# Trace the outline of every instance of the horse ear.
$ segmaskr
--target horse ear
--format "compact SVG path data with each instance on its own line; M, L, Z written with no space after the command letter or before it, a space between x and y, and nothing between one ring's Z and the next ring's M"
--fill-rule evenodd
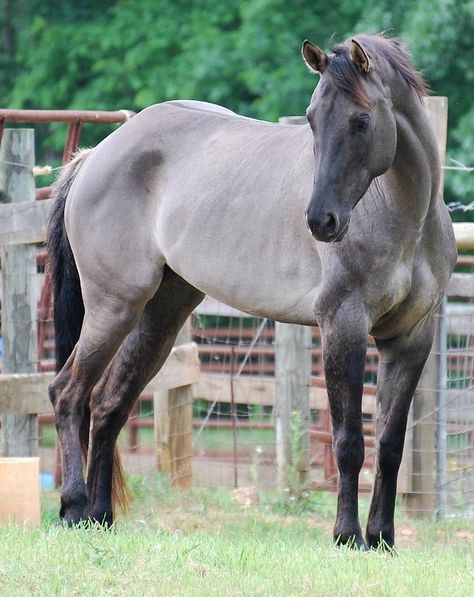
M370 61L368 56L366 52L360 43L356 39L351 39L351 58L354 64L361 70L366 73L370 71Z
M326 68L329 60L327 55L318 47L313 44L309 41L305 40L302 46L302 55L305 62L310 71L314 73L322 74Z

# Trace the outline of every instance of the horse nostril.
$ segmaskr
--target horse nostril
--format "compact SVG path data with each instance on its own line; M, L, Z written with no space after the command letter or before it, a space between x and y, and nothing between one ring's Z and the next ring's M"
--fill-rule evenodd
M322 224L322 228L324 232L327 239L331 239L336 236L339 229L339 222L336 215L332 213L328 213L323 223Z

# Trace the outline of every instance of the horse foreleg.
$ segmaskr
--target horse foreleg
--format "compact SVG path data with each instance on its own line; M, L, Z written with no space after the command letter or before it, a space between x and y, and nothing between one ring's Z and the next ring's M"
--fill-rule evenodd
M324 367L333 429L333 447L339 472L339 480L337 506L337 515L334 531L335 544L348 544L363 548L364 542L358 516L358 478L364 459L364 448L361 407L365 361L367 346L367 329L366 318L363 312L358 316L357 307L341 308L326 321L320 324L323 346Z
M414 393L432 344L434 329L433 320L431 317L416 334L413 338L396 338L390 341L376 342L380 353L377 392L377 407L376 440L377 453L376 474L372 499L367 526L367 542L370 547L387 546L392 547L394 543L394 515L398 472L401 461L409 409Z
M178 332L191 312L203 298L203 294L166 268L162 282L156 294L147 304L137 325L125 340L106 373L94 389L91 405L92 419L87 475L87 486L89 499L88 518L102 524L111 524L113 520L112 492L114 467L114 449L119 432L125 423L136 400L148 382L160 369L172 348Z

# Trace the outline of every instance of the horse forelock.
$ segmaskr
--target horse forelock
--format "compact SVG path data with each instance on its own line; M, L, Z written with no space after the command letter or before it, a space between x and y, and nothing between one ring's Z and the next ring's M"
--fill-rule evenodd
M420 98L428 94L428 88L422 77L413 66L409 55L403 45L402 41L396 38L391 39L380 35L372 35L362 34L354 37L365 49L371 61L380 74L388 66L394 69L417 94ZM334 86L348 94L360 105L366 107L370 106L367 84L364 75L352 61L350 50L350 40L334 47L327 71Z
M349 47L341 44L333 48L334 55L331 58L327 71L334 86L338 89L346 93L355 100L357 104L368 108L370 105L366 81L351 59Z

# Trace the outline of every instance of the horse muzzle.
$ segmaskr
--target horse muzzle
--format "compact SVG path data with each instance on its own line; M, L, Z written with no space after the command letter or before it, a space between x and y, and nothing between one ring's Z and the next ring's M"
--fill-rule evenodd
M313 237L318 241L332 243L341 241L347 231L349 224L349 217L343 222L335 212L329 212L315 215L307 212L305 214L306 224Z

